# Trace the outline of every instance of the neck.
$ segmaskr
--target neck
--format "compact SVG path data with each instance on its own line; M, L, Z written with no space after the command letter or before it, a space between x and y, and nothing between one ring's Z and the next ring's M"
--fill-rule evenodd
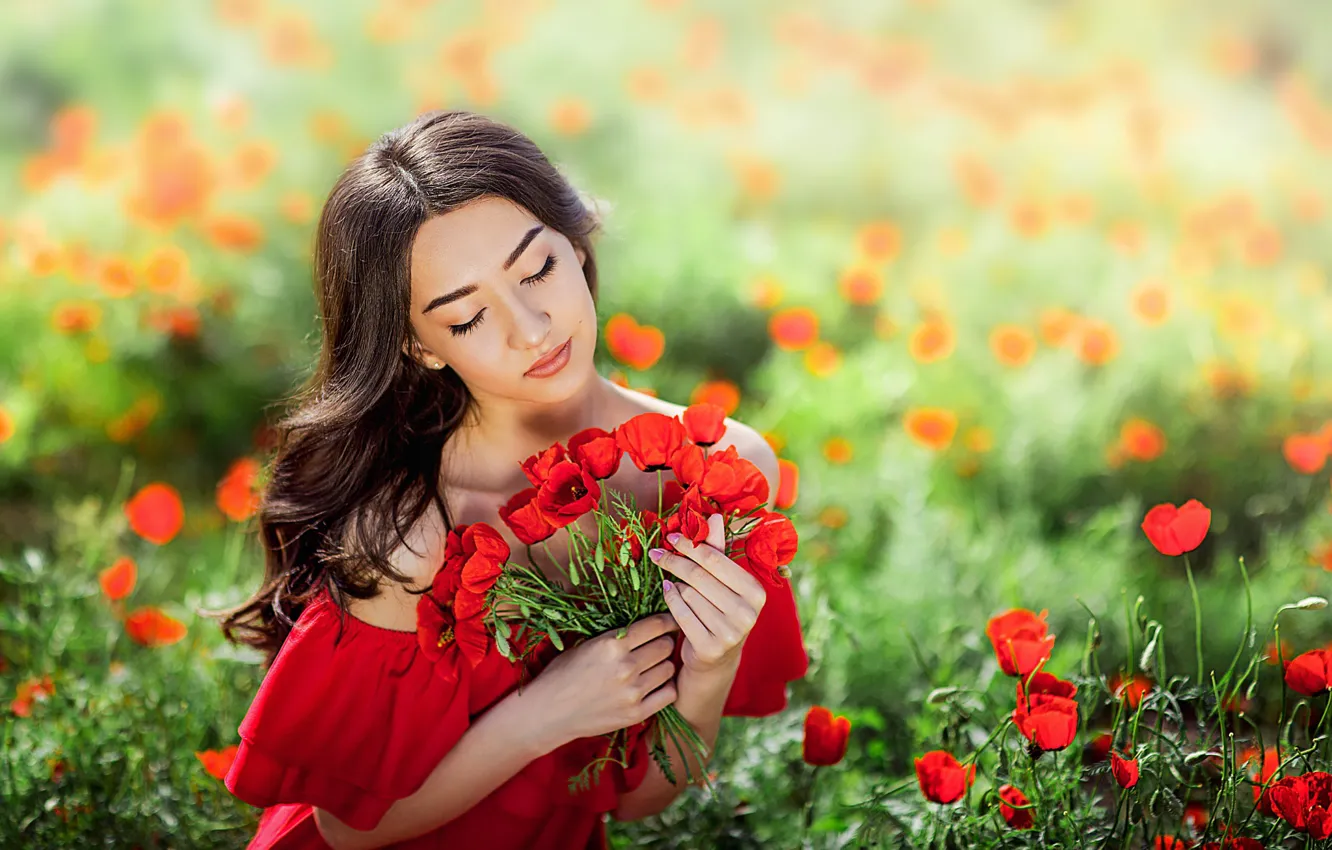
M563 442L579 431L606 421L608 412L619 396L613 383L594 372L578 394L557 403L535 403L496 398L477 398L474 412L449 440L458 456L463 456L490 469L517 469L523 460L558 441Z

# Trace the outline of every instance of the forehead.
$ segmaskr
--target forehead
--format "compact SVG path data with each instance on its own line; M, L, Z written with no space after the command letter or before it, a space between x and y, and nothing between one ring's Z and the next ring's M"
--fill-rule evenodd
M540 222L526 210L504 198L485 197L443 214L432 216L421 225L414 240L411 260L413 287L437 294L470 283L481 283L496 276L502 269L503 264L524 234Z

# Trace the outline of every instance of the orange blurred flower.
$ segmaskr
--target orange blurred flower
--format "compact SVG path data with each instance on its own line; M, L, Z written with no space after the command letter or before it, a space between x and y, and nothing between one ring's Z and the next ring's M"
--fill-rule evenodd
M52 313L51 324L58 333L69 335L91 331L99 325L102 314L100 306L94 302L81 300L75 301L66 301L58 302Z
M649 67L640 67L629 70L626 74L624 85L632 100L641 103L656 103L664 100L667 94L668 81L665 74L655 68Z
M989 338L990 346L996 358L1002 365L1013 368L1021 367L1030 361L1035 352L1036 342L1031 332L1024 328L1014 325L998 325L992 331Z
M905 429L912 440L928 449L939 451L945 449L951 444L958 425L956 416L952 411L942 408L927 407L910 409L903 419Z
M750 286L750 295L751 301L757 308L766 310L774 308L781 301L783 293L781 284L776 278L765 274L756 278Z
M568 97L556 100L551 106L549 112L549 120L552 127L559 134L569 136L582 135L589 127L592 119L591 110L587 103L581 98Z
M179 642L186 634L187 630L185 624L174 618L157 606L143 606L130 613L124 621L125 630L130 639L144 647L159 647Z
M1039 320L1040 334L1043 342L1049 347L1061 347L1067 343L1077 329L1081 319L1078 315L1062 307L1053 307L1043 310Z
M96 263L96 271L97 281L100 287L110 298L124 298L132 294L135 288L135 272L132 266L125 258L118 256L107 256Z
M12 438L16 431L16 426L12 414L3 407L0 407L0 444L3 444Z
M1132 311L1135 317L1144 324L1151 326L1162 324L1168 318L1169 308L1169 295L1165 288L1155 281L1146 281L1133 291L1132 298Z
M1123 700L1129 709L1136 709L1144 696L1151 692L1153 688L1153 682L1148 676L1137 674L1127 678L1117 673L1111 678L1109 685L1112 695Z
M842 358L840 351L830 343L825 341L817 341L805 353L804 361L806 369L813 375L820 378L827 377L837 371L841 364Z
M175 537L183 525L184 513L182 501L176 489L167 483L155 482L147 485L135 494L123 507L132 529L143 538L158 545L164 545Z
M640 325L631 315L620 313L610 317L605 326L604 335L609 353L625 365L641 371L650 368L659 360L664 351L664 335L660 329L647 325Z
M258 461L247 456L233 462L217 486L215 501L220 511L234 522L242 522L254 515L260 505L261 495L258 490L261 467Z
M844 464L850 462L854 455L853 447L849 440L840 436L831 438L824 443L823 454L832 464Z
M930 318L921 323L913 330L909 342L909 350L912 357L918 362L924 364L939 361L951 355L955 347L955 336L951 325L945 320L938 318Z
M862 226L857 235L857 245L864 258L872 262L884 262L897 258L901 247L901 234L899 229L894 223L887 221L873 221Z
M839 281L839 291L849 303L857 305L867 305L875 303L882 295L884 284L882 277L875 269L861 266L853 266L843 271Z
M778 492L774 504L775 509L784 510L790 508L794 503L798 496L799 470L797 465L792 461L779 457L779 483Z
M809 347L816 341L819 329L818 317L809 307L791 307L776 312L770 318L768 326L769 334L778 348L789 351L801 350Z
M51 676L47 675L39 678L33 676L16 685L16 695L10 706L12 713L18 717L30 717L34 703L45 701L56 692Z
M1142 462L1149 462L1159 457L1167 448L1167 438L1163 431L1153 423L1141 418L1130 418L1121 428L1119 442L1125 454L1135 460Z
M143 263L143 275L146 286L151 291L159 293L169 293L177 290L186 282L189 272L189 259L184 250L175 245L162 245L155 248L148 254Z
M696 404L706 402L716 404L724 410L727 416L732 415L738 407L741 399L741 394L739 389L733 382L723 379L700 382L690 395L690 404Z
M262 226L254 219L240 215L223 213L211 216L203 224L203 231L209 242L220 249L250 252L262 245L264 235Z
M136 584L137 574L137 566L135 561L128 556L121 556L111 566L99 572L99 584L104 595L109 601L118 601L127 597L133 590Z
M1283 455L1290 466L1301 474L1312 475L1321 471L1326 464L1329 448L1326 440L1320 434L1296 433L1287 436L1283 442Z
M210 775L219 780L224 780L238 752L238 746L232 745L219 750L212 750L196 751L195 755Z
M1114 330L1109 324L1099 320L1088 319L1082 324L1078 350L1079 359L1090 365L1101 366L1111 361L1117 355L1119 348L1118 340Z

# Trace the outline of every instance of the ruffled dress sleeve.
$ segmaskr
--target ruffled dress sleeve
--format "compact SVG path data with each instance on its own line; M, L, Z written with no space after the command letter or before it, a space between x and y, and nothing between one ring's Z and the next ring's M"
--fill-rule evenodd
M469 726L469 677L464 669L455 676L439 676L434 663L418 651L415 634L377 627L342 613L325 593L303 611L267 673L239 728L240 740L237 756L224 781L237 798L259 807L299 802L326 810L355 829L368 830L376 826L394 801L414 792Z

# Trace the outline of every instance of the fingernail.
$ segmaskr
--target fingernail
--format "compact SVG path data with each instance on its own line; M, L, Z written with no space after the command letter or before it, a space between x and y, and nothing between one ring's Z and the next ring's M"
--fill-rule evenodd
M666 554L665 550L660 548L650 548L648 551L648 556L654 563L659 561L664 554Z
M674 586L670 580L664 579L663 582L663 592L669 592Z
M666 536L666 541L673 545L682 537L682 534L678 532L672 532Z

